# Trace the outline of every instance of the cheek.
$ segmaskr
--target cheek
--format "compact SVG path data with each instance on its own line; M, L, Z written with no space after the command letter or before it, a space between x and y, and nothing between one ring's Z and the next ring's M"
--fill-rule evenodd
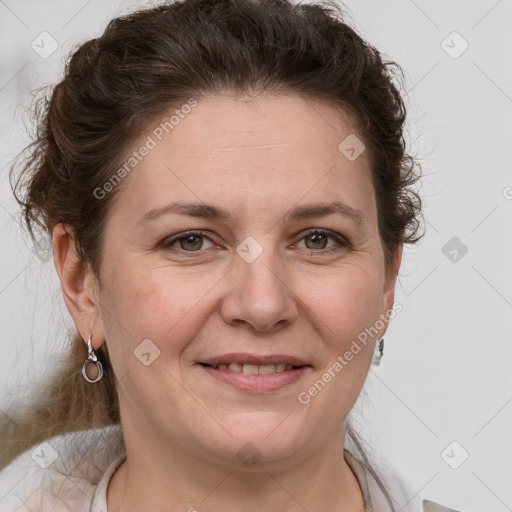
M379 316L379 307L381 299L378 274L354 271L345 273L341 272L331 279L325 281L322 294L315 288L310 288L306 297L313 313L311 317L316 323L325 356L315 374L300 390L301 394L297 396L300 407L306 407L312 417L322 418L322 428L331 428L335 430L348 415L359 395L367 377L373 354L373 339L366 333Z
M180 364L180 355L190 340L196 336L197 330L201 325L200 312L200 301L204 294L202 287L195 286L184 279L179 280L166 269L146 268L144 272L120 264L108 274L109 278L102 301L105 305L104 318L112 365L120 382L121 394L142 409L149 404L160 409L162 416L167 417L178 408L182 388L179 383L182 379Z
M382 297L381 277L371 265L366 266L362 265L357 266L348 264L327 276L310 276L297 287L297 295L301 298L317 319L318 328L325 334L324 339L330 340L330 345L338 351L344 350L346 345L350 345L351 341L357 339L358 335L375 322L379 315Z
M174 270L167 266L139 268L134 264L119 263L115 268L111 268L105 287L106 292L101 301L105 304L105 313L110 337L116 346L122 346L124 352L131 354L144 340L149 339L157 346L163 356L177 356L205 321L205 294L218 282L218 276L206 276L200 279L196 276L188 275L179 269Z

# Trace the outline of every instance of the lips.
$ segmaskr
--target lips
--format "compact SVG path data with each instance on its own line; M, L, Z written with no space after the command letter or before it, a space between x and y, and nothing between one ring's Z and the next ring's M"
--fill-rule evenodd
M220 370L228 370L249 375L252 374L270 374L279 373L285 371L289 371L297 367L290 364L281 363L265 365L257 365L244 363L244 364L235 363L223 364L222 363L216 366L210 366L213 368Z
M250 354L234 353L207 359L201 362L200 364L219 370L227 370L248 375L257 375L255 374L265 375L279 373L286 371L290 371L305 366L310 366L304 361L294 356L277 354L260 356Z
M231 353L202 360L200 363L208 366L217 367L222 364L225 365L235 364L242 365L264 366L275 365L289 365L297 367L308 366L307 362L294 356L280 354L262 355L258 355L243 353Z
M276 354L260 356L251 354L237 353L224 355L206 359L197 363L211 376L220 381L243 391L256 392L271 392L291 384L300 379L304 373L311 365L301 359L294 356Z

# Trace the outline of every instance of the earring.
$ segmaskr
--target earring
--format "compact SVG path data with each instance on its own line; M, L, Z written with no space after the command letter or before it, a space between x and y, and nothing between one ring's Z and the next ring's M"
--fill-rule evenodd
M376 352L378 349L378 354L375 354L373 358L372 364L376 366L379 366L384 352L384 338L379 338L377 341Z
M88 357L84 364L82 368L82 374L85 380L90 383L96 383L102 378L103 374L103 370L101 362L97 358L95 352L92 347L92 335L90 335L88 342ZM92 379L88 377L86 370L90 362L95 363L97 370L97 375L95 379Z

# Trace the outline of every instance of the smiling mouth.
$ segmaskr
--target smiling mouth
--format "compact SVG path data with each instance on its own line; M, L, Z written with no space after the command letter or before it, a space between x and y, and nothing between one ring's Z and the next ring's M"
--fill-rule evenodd
M199 367L214 380L242 392L253 394L266 394L276 392L301 380L314 367L303 359L291 355L279 354L271 354L229 353L197 361Z
M204 363L199 363L203 366L218 370L222 370L249 375L269 375L278 373L287 372L301 368L308 365L296 366L284 363L261 365L249 364L231 363L227 364L223 363L216 365L212 365Z
M216 381L241 391L253 394L263 394L272 393L298 382L314 368L304 359L288 354L271 354L237 353L233 352L206 358L201 361L197 361L198 365L207 374Z

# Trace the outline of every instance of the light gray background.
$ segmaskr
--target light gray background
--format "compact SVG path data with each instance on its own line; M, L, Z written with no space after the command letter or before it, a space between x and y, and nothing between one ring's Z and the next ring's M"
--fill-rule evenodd
M510 269L512 234L511 116L512 112L512 2L505 0L460 1L346 1L357 30L378 48L401 64L407 76L410 148L422 158L424 178L421 191L425 205L427 235L417 247L406 249L395 297L405 308L392 321L386 337L386 348L382 366L372 369L355 417L376 458L387 460L418 493L467 512L512 510L512 378L511 365L512 273ZM0 160L2 176L0 184L0 310L1 314L0 409L5 409L28 379L34 383L51 371L53 358L61 356L66 329L73 326L64 306L53 262L39 259L20 229L18 208L9 189L6 166L28 139L22 121L32 88L54 83L61 76L64 56L79 42L100 34L110 17L146 3L93 0L49 1L5 0L0 1ZM38 41L45 30L60 44L54 53L44 60L31 47L32 40ZM467 247L467 254L447 257L442 249L454 237ZM462 39L449 34L456 30L470 47L456 59L449 55L461 49ZM470 457L457 469L450 468L461 456L466 450ZM38 390L34 389L23 400L35 400ZM455 448L442 455L446 447L455 440Z

